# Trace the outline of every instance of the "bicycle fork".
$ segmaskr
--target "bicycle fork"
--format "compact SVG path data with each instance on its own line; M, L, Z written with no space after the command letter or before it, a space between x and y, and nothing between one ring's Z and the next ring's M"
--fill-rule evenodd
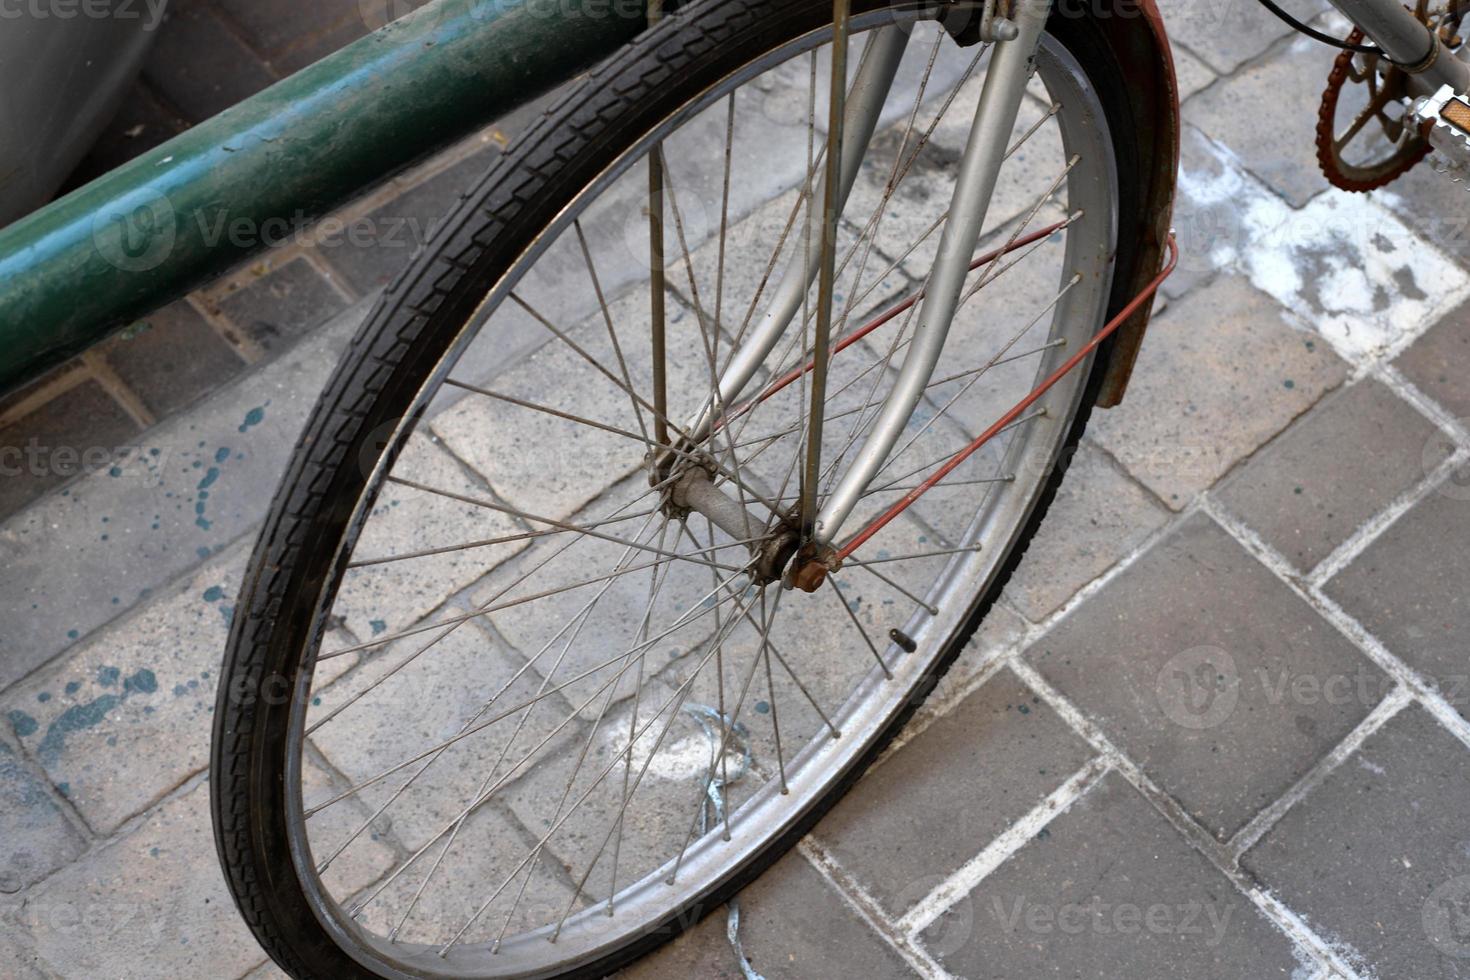
M817 567L864 491L889 456L928 386L947 338L995 189L1053 0L1014 0L1011 21L995 19L988 3L986 21L995 44L929 283L923 292L915 334L895 384L850 468L817 513L801 515L806 568ZM702 440L727 419L729 411L795 319L811 286L821 278L822 298L831 303L831 279L835 248L834 217L842 212L892 85L909 36L901 26L889 26L874 31L840 113L829 128L825 175L809 192L822 206L809 208L807 239L821 248L799 248L776 288L772 300L747 341L733 355L719 382L717 394L684 430L695 440ZM744 516L730 517L738 503L719 499L722 491L701 487L687 498L693 510L718 512L718 523L746 527ZM820 384L812 384L806 473L821 472L811 434L820 432L824 406ZM794 581L803 588L819 585L824 570L808 574L815 582ZM819 317L819 330L831 331L833 316ZM816 351L830 352L829 338L817 337ZM838 74L834 71L834 97L843 98ZM825 367L817 358L812 365L814 377ZM816 491L808 479L803 498Z

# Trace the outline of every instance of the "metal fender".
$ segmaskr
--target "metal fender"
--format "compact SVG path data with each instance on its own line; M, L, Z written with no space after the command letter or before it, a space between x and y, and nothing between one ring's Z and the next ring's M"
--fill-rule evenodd
M1122 287L1114 292L1117 309L1146 288L1164 264L1172 222L1180 140L1179 96L1173 59L1162 16L1155 0L1056 0L1052 18L1089 18L1097 28L1124 74L1120 92L1132 125L1113 135L1115 140L1130 140L1122 159L1131 159L1144 171L1144 207L1134 208L1119 230L1120 240L1137 242L1137 258L1131 269L1123 269ZM1108 365L1098 400L1099 407L1112 407L1121 403L1145 335L1154 304L1145 304L1119 330L1111 344Z

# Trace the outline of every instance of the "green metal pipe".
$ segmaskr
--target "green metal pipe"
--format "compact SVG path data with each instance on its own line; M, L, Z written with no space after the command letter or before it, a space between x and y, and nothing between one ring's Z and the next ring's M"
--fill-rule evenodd
M7 391L210 279L414 162L486 125L574 76L627 42L646 25L645 0L436 0L0 231L0 392Z

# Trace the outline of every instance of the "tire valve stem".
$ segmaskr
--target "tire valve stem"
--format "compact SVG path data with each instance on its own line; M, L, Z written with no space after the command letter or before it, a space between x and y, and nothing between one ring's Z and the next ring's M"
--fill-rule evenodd
M905 653L910 654L914 653L917 649L917 643L910 637L897 627L889 630L889 638L900 647Z

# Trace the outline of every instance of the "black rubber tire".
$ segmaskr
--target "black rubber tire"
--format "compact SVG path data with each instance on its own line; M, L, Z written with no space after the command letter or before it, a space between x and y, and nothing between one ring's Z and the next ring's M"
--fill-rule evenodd
M302 980L376 977L338 947L312 910L290 860L285 813L287 729L292 698L309 690L311 666L300 661L320 636L315 611L324 587L334 591L343 571L333 559L344 536L353 536L352 515L367 482L362 458L375 458L382 427L403 415L477 303L525 246L606 164L651 130L686 98L765 52L830 22L831 0L712 0L679 11L605 64L564 98L465 194L405 272L390 286L355 337L305 427L248 566L220 677L211 759L211 801L218 856L239 911L266 952L289 974ZM1095 401L1111 350L1105 345L1094 365L1075 424L1021 536L997 576L888 731L783 838L773 840L702 906L673 914L662 928L637 937L613 956L563 976L598 978L656 948L713 910L778 859L838 800L911 716L961 650L1009 578L1046 513ZM1057 16L1048 30L1080 62L1101 97L1116 147L1121 227L1143 225L1141 179L1149 164L1125 95L1125 78L1093 20ZM1136 242L1119 243L1110 315L1126 304L1137 258ZM898 4L892 0L855 0L855 14Z

